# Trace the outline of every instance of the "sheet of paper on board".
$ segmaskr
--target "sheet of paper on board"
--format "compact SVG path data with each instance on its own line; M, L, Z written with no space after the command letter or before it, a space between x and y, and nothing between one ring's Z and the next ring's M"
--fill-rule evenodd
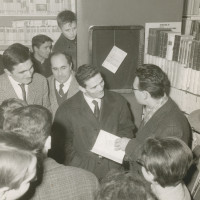
M117 73L116 72L127 55L127 53L121 49L115 46L113 46L113 47L108 55L104 61L102 65L104 67L113 73Z

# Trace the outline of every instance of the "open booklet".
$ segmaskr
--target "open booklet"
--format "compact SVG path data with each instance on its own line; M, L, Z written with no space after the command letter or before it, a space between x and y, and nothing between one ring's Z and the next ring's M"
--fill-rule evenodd
M119 137L103 130L100 130L99 134L93 147L91 150L92 152L107 158L112 160L114 161L122 164L125 153L124 151L120 150L115 150L114 144L116 139L119 138Z

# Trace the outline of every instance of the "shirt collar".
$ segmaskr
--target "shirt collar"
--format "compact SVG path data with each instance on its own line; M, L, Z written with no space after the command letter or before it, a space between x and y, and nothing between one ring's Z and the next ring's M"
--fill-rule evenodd
M84 98L88 104L92 104L92 101L95 100L98 102L99 108L101 104L101 99L95 98L95 99L88 96L83 93Z
M63 84L64 86L62 87L65 87L69 85L70 85L72 78L72 74L71 74L68 80L64 83ZM61 83L60 83L55 79L56 88L59 88Z

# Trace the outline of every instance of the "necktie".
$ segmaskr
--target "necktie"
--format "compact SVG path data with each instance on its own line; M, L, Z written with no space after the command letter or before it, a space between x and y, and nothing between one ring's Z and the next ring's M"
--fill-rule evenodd
M23 84L23 83L18 85L21 87L23 100L26 102L26 97L25 84Z
M92 102L95 106L94 110L94 114L97 119L99 119L100 112L98 104L99 103L95 100L92 101Z
M60 84L60 87L58 92L61 97L65 96L64 95L64 91L63 90L64 84L62 84L64 83Z

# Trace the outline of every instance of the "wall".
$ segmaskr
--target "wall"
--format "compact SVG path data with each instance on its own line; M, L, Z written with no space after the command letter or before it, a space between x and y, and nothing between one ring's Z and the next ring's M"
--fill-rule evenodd
M77 60L78 66L89 62L88 40L89 36L88 31L90 26L95 25L142 25L144 26L146 22L174 22L181 21L182 17L183 4L183 0L77 0L77 9L78 31L78 37L77 35L78 43L77 53L78 57ZM128 95L124 94L127 99L131 105L131 109L134 116L136 125L138 126L141 120L142 107L137 103L133 94Z
M77 0L77 7L78 29L78 65L80 65L89 62L88 43L88 30L90 26L95 25L145 25L146 22L154 22L181 21L182 15L183 4L183 0Z

